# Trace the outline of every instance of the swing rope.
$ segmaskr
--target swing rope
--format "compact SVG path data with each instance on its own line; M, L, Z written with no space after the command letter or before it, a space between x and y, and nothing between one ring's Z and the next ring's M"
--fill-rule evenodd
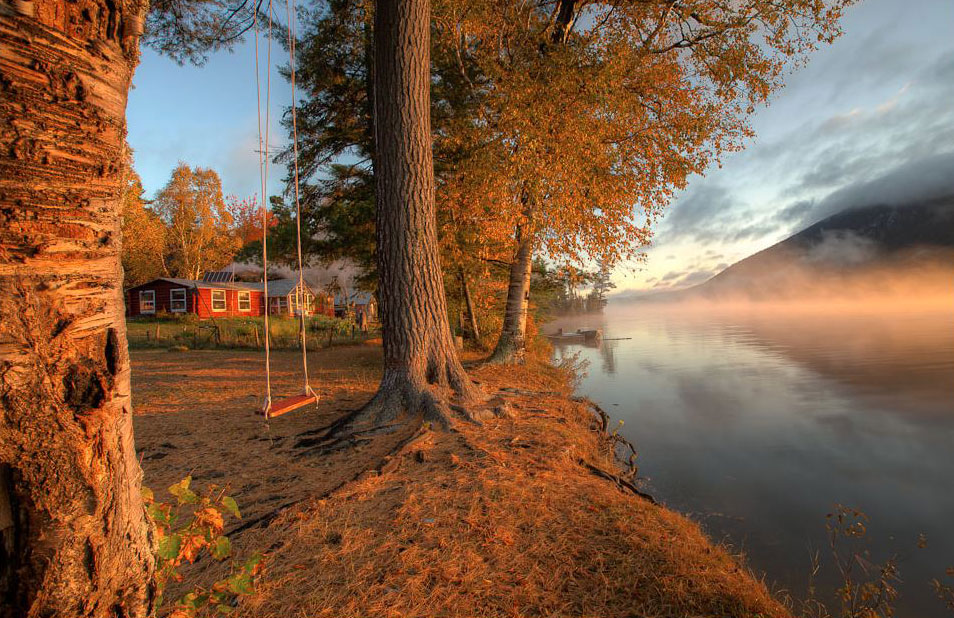
M296 296L300 317L300 337L301 343L304 381L303 395L312 395L317 396L310 386L308 373L305 314L307 296L305 292L303 273L303 264L301 234L301 215L299 191L298 136L297 132L296 69L295 55L297 36L297 15L295 9L295 0L286 0L286 7L288 26L288 40L290 63L290 76L292 104L291 108L293 133L294 192L296 211L296 232L299 282L296 291Z
M268 168L268 158L266 154L269 138L270 86L270 69L266 74L266 119L264 144L263 140L259 56L258 10L253 13L255 49L256 88L257 102L259 157L262 203L261 209L262 215L263 274L264 298L264 339L265 361L266 393L262 411L267 421L271 408L270 344L268 280L267 275L268 270L267 255L267 215L265 202ZM269 0L269 28L267 34L267 61L270 68L272 20L272 4Z
M272 401L270 367L270 344L268 280L267 242L268 222L265 198L267 189L270 112L270 86L271 48L273 24L273 5L269 0L266 63L265 127L263 140L259 54L258 11L254 11L253 24L255 43L255 59L259 152L259 160L262 194L262 232L264 315L264 334L266 393L262 413L267 421L272 413ZM294 10L294 0L287 0L286 5L288 16L288 34L291 72L294 172L294 191L295 195L298 267L298 282L295 294L296 302L300 317L300 341L302 353L304 384L301 399L317 398L317 394L310 385L308 376L304 284L300 217L298 154L298 143L295 92L295 53L296 25L292 17Z

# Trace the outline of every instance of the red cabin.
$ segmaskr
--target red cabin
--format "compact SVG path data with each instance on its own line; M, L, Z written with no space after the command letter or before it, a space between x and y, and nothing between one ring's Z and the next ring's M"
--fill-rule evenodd
M127 290L126 315L130 317L148 316L158 313L183 314L190 313L202 318L216 317L259 316L263 315L264 304L261 284L248 284L237 282L212 282L173 278L161 278Z
M126 313L128 317L150 316L159 313L180 314L191 313L202 319L218 317L242 317L263 316L265 307L263 283L253 283L209 280L212 276L202 281L174 278L160 278L127 290ZM299 315L299 306L304 307L306 315L322 314L334 316L333 298L327 294L317 294L306 284L302 289L294 279L269 280L269 315Z

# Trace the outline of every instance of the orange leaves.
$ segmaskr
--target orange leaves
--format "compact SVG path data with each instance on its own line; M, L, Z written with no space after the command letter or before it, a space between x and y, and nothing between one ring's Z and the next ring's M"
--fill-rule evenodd
M804 53L837 34L840 11L854 0L755 0L743 4L698 0L687 6L667 2L587 3L585 21L576 14L566 43L554 43L552 6L496 0L446 0L435 4L438 24L435 56L467 75L469 85L461 92L463 111L436 141L465 156L455 159L444 176L439 203L451 212L451 232L472 224L471 240L479 245L504 243L526 212L530 212L543 249L552 257L580 263L592 258L610 264L635 257L650 240L653 222L691 174L701 174L725 152L739 149L751 133L746 117L778 87L786 58Z
M198 492L191 487L191 475L169 487L168 492L176 500L175 504L157 502L153 492L147 488L142 489L143 499L159 540L157 555L157 587L159 594L157 605L161 604L162 591L168 581L183 581L178 567L194 562L205 551L215 560L224 561L232 557L231 541L221 534L224 529L224 518L227 513L240 519L240 513L235 500L218 487L210 486L206 492ZM206 608L213 609L221 613L231 612L236 596L254 593L254 579L263 571L264 563L260 554L255 554L243 564L231 564L230 575L212 585L210 590L196 588L178 600L170 616L181 618L193 618ZM186 518L179 512L184 508L192 514Z
M209 506L196 512L194 516L196 523L200 526L206 527L212 531L217 533L222 531L224 527L224 522L222 513L215 507Z

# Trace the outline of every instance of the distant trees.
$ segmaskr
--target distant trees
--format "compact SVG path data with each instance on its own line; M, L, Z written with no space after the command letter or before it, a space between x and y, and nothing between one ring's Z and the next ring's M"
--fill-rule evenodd
M274 213L260 204L256 195L244 198L229 194L225 199L225 209L232 219L233 231L240 246L245 247L253 243L261 243L264 228L271 229L276 223Z
M122 262L124 273L124 287L133 287L168 274L166 266L166 226L155 211L148 207L143 196L144 190L139 177L131 165L128 164L122 190L122 235L123 239Z
M214 170L197 167L193 169L188 164L180 162L173 172L170 181L157 195L154 204L155 211L166 225L167 250L170 256L166 267L172 276L199 280L204 272L219 269L229 264L240 246L240 242L233 229L233 217L226 207L219 176Z
M161 276L198 279L207 271L222 269L238 257L260 258L263 219L271 229L284 211L263 210L255 196L242 199L235 196L223 197L220 179L212 169L194 168L181 162L173 171L170 180L151 203L146 202L138 175L130 165L123 191L123 228L124 241L122 257L125 274L124 287L132 287Z

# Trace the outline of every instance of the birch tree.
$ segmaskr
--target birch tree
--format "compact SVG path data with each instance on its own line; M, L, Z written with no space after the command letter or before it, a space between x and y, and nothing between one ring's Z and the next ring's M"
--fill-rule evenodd
M140 493L141 474L133 442L130 373L123 313L120 222L123 172L125 168L125 109L148 4L137 0L39 0L0 4L0 192L0 446L0 615L4 618L42 617L53 618L140 618L152 614L155 596L153 544ZM170 28L153 32L153 43L199 62L209 50L230 46L251 22L249 6L202 0L164 0L152 9L154 22Z

